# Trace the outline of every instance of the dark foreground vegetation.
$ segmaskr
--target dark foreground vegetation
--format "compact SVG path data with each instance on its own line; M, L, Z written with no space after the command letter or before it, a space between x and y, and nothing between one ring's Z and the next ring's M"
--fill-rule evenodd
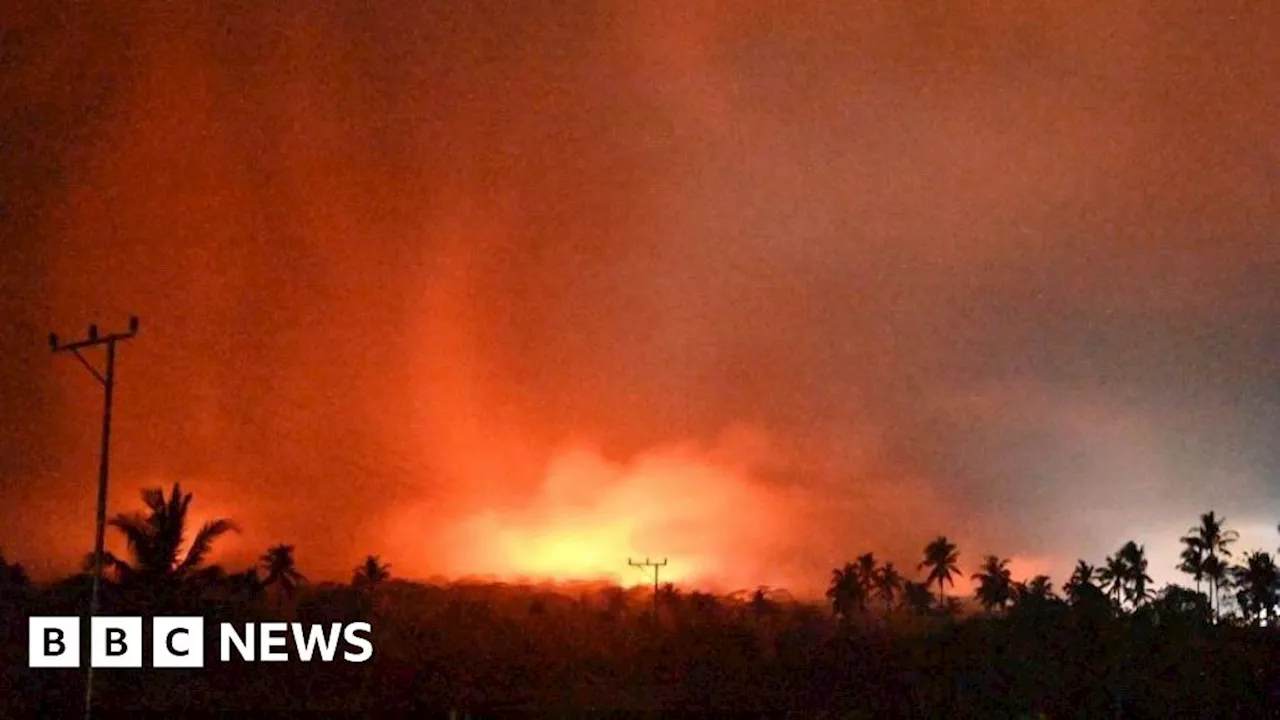
M959 572L957 549L941 537L926 550L919 584L868 554L833 573L828 606L808 605L766 588L720 597L663 586L654 606L652 591L586 585L422 584L396 580L375 556L356 568L350 584L310 584L295 566L288 545L269 549L260 568L231 574L201 562L211 543L234 526L214 523L182 543L187 496L150 493L147 513L112 521L130 539L130 559L108 558L103 614L201 614L208 632L204 669L97 670L97 716L186 717L213 711L241 716L462 717L523 717L1158 718L1191 717L1259 718L1280 716L1280 633L1268 625L1280 586L1267 553L1253 553L1230 566L1231 535L1211 513L1185 540L1184 569L1209 592L1173 586L1150 592L1141 546L1128 544L1097 571L1082 562L1059 596L1046 577L1014 582L1000 558L988 557L974 575L978 589L974 610L944 594L950 578ZM0 602L0 717L65 717L82 711L84 670L27 669L27 616L85 613L92 579L81 574L43 588L30 584L19 566L5 563L0 573L4 601ZM217 624L273 621L312 623L369 621L375 653L367 663L220 663Z

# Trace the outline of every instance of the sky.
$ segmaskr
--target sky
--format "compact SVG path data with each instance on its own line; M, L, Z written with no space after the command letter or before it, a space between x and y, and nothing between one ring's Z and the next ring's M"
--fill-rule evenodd
M1063 573L1080 557L1099 563L1129 538L1147 545L1156 581L1176 580L1177 537L1211 508L1242 532L1241 549L1280 546L1280 132L1280 7L1250 2L921 2L377 3L292 1L106 5L19 1L0 32L0 397L0 549L44 577L66 571L91 547L101 391L72 358L48 352L47 332L77 338L89 323L120 330L137 313L143 331L119 348L110 512L136 511L138 489L179 482L194 495L195 520L231 516L243 531L221 542L214 559L232 567L249 564L272 543L293 543L304 574L343 579L366 553L379 553L402 577L639 575L626 558L669 557L665 578L723 589L769 585L820 591L834 566L870 550L913 572L925 542L942 533L958 543L966 576L987 552L1014 558L1015 573Z

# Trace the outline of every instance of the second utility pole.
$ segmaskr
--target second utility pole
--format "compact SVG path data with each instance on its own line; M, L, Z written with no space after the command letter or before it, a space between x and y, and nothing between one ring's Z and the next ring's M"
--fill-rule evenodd
M97 325L89 325L87 339L60 345L58 336L52 332L49 337L49 345L53 352L71 352L104 388L104 398L97 500L96 528L92 587L89 613L90 619L99 611L101 578L103 573L103 562L109 465L109 455L114 383L115 351L117 341L133 338L138 333L139 323L138 317L130 317L129 330L123 333L114 333L99 337ZM104 372L100 372L80 354L79 349L106 344L106 362ZM85 719L89 720L91 716L93 685L93 668L90 662L86 675L85 702Z
M667 559L665 558L660 562L652 562L647 556L643 562L636 562L628 558L628 564L634 567L641 568L653 568L654 580L653 613L653 621L656 627L658 619L658 602L659 580L659 572L660 568L667 565Z

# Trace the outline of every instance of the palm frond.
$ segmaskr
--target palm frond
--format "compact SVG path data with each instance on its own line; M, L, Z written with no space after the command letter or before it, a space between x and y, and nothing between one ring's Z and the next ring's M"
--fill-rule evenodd
M102 554L103 569L104 575L114 572L119 579L124 579L135 573L135 569L109 551L104 550ZM95 568L95 555L91 550L82 558L81 569L83 573L92 573Z
M150 545L155 532L153 527L144 516L135 513L130 515L119 514L109 520L108 524L118 530L125 536L129 550L134 556L135 562L140 565L146 564L147 549Z
M177 568L178 573L185 573L200 565L211 548L213 542L219 537L229 532L239 532L239 526L227 519L218 519L205 523L196 535L182 562Z
M144 505L153 512L161 512L166 505L166 501L163 490L159 488L151 488L140 491Z

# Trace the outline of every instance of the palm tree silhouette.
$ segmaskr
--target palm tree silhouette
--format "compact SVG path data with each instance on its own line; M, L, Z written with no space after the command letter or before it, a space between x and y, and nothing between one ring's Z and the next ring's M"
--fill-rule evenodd
M175 482L167 498L161 488L142 490L141 497L147 508L147 513L118 514L109 520L109 525L121 532L127 540L130 563L109 554L104 554L104 561L123 580L151 582L186 578L194 573L204 561L216 539L229 532L238 530L237 526L228 519L216 519L205 523L184 550L187 517L192 498L192 493L183 493L179 484ZM88 564L92 564L93 554L89 553Z
M1244 556L1242 565L1233 568L1232 576L1238 588L1237 598L1247 617L1256 623L1273 615L1277 604L1280 604L1280 570L1269 552L1254 551Z
M858 581L861 587L861 604L860 610L865 611L867 601L875 591L877 582L878 564L873 553L869 552L857 557L856 564Z
M845 621L851 619L855 610L863 606L865 600L857 567L851 563L847 563L843 568L837 568L832 571L832 579L826 595L832 604L834 614Z
M1108 594L1116 608L1120 607L1121 598L1126 585L1128 571L1123 557L1118 554L1106 557L1104 566L1098 571L1097 576L1102 588Z
M903 578L892 562L886 562L875 575L875 590L877 597L885 603L885 614L887 618L897 596L902 588Z
M1205 576L1205 563L1207 555L1198 535L1188 535L1179 539L1184 546L1180 556L1180 563L1176 569L1193 577L1195 584L1196 592L1200 592L1202 582Z
M933 603L933 597L929 584L925 582L919 582L907 580L903 585L903 602L906 607L918 615L927 615L931 610Z
M378 555L370 555L354 570L352 582L353 587L374 591L382 582L390 578L390 565L381 563Z
M280 590L280 603L286 597L291 597L301 583L306 582L306 578L297 570L293 553L294 545L280 544L272 547L260 558L260 562L266 573L266 577L262 581L264 588L275 584Z
M1072 574L1063 588L1066 595L1071 604L1076 605L1086 601L1092 596L1100 595L1103 591L1093 582L1098 574L1094 567L1083 560L1078 560Z
M1225 529L1225 518L1218 517L1213 510L1200 516L1200 525L1188 529L1190 536L1196 538L1195 545L1203 551L1206 556L1203 562L1203 576L1210 580L1215 619L1220 615L1220 590L1222 583L1227 577L1228 569L1225 559L1232 557L1229 546L1238 540L1238 534L1233 530Z
M987 555L984 560L979 572L972 575L971 579L979 582L975 595L982 607L988 612L998 608L1002 609L1006 607L1012 597L1011 573L1007 566L1009 559L1001 559L994 555Z
M1153 579L1146 573L1148 562L1145 556L1145 548L1137 544L1133 541L1129 541L1122 547L1117 556L1124 566L1123 583L1126 598L1135 609L1149 599L1151 595L1148 585Z
M1231 571L1229 563L1223 558L1217 555L1207 555L1203 561L1204 575L1209 582L1210 588L1210 602L1215 621L1219 618L1222 591L1229 580Z
M924 561L919 565L919 569L930 568L926 579L928 583L937 582L939 589L939 605L945 607L946 600L944 583L954 584L953 575L959 573L957 547L944 536L939 536L924 549Z
M1027 582L1019 582L1014 584L1013 593L1015 604L1021 608L1027 608L1033 610L1039 610L1059 600L1053 589L1051 579L1046 575L1037 575Z

